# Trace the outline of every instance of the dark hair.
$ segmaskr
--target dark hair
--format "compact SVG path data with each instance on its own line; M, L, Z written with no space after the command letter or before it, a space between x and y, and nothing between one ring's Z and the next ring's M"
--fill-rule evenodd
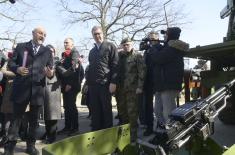
M168 40L175 40L179 39L181 31L182 30L178 27L170 27L168 28L166 29L168 30L161 30L161 34L167 34L168 36Z

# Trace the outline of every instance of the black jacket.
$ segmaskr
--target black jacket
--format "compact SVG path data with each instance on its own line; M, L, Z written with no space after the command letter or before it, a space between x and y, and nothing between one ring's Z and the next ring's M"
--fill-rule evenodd
M154 64L154 92L158 91L171 90L181 90L182 88L183 77L184 71L184 62L183 57L185 52L189 49L189 45L186 43L182 41L178 40L170 40L162 49L162 50L154 52L152 58L152 60Z
M115 45L109 42L104 41L100 46L98 50L97 46L96 46L90 50L88 61L89 59L89 67L87 79L88 85L101 84L107 84L112 83L116 84L117 73L118 55Z
M72 86L72 90L79 91L81 90L81 83L84 77L84 70L82 65L78 60L80 56L79 53L76 48L73 48L71 51L70 55L63 58L63 62L59 64L57 64L56 69L58 73L59 77L61 80L61 84L62 84L61 88L62 92L64 92L65 86L68 85ZM75 70L73 66L74 65L75 65L78 64L78 66Z
M30 98L30 104L38 105L42 105L44 102L45 88L44 90L45 82L45 74L44 69L47 65L48 66L52 68L53 64L53 60L51 52L48 48L42 45L40 46L39 51L35 55L34 53L31 41L30 42L22 43L18 44L14 52L13 53L13 57L9 62L9 66L10 70L14 72L16 75L13 82L13 87L12 98L13 102L18 103L23 103L28 104L29 100ZM17 68L21 66L22 66L25 51L27 51L28 55L27 57L26 66L29 70L29 74L25 76L21 76L21 75L17 73Z
M157 52L162 49L162 45L161 44L157 44L155 45L154 45L149 49L144 52L144 58L146 66L146 74L144 82L144 90L148 91L148 90L152 92L153 91L154 81L153 73L154 67L154 63L152 59L152 57L154 54L154 52Z

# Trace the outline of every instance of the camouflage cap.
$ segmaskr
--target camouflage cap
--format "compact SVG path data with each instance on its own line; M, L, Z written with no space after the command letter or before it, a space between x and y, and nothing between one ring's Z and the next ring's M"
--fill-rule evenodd
M121 42L121 44L126 44L124 43L132 42L131 38L124 38Z

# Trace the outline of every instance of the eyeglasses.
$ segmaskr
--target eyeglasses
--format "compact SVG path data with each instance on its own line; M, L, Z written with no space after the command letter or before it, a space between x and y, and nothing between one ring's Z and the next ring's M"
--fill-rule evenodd
M103 34L101 33L93 33L94 36Z

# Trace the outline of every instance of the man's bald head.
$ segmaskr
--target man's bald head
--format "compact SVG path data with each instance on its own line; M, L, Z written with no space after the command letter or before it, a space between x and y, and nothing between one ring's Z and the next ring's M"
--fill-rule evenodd
M46 31L44 27L40 26L37 27L33 29L35 30L32 31L33 39L34 44L39 45L43 44L44 41L46 36Z

